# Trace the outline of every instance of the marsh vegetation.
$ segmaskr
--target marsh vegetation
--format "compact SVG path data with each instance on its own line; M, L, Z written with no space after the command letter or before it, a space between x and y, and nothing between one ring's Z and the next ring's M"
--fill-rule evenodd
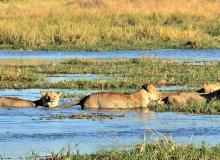
M165 60L146 58L140 59L73 59L64 61L59 64L31 65L26 66L18 65L8 65L0 66L0 83L1 88L55 88L78 89L90 89L94 88L99 89L108 89L125 88L134 89L139 88L141 83L150 83L158 85L181 85L186 86L201 87L203 83L217 82L220 78L220 66L218 63L207 65L200 65L180 64L171 60ZM67 80L60 82L48 82L46 76L49 74L93 74L109 76L109 79L87 79Z

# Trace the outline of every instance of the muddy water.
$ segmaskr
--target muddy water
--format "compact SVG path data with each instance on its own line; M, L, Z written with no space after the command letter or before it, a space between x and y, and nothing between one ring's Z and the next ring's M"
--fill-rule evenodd
M14 65L12 64L31 65L58 63L63 59L78 58L139 58L143 57L160 58L169 58L181 60L199 60L201 61L191 62L189 63L198 63L200 64L202 60L202 64L206 61L219 61L220 57L220 51L219 49L213 50L189 50L167 49L162 49L164 50L160 50L132 51L124 51L92 52L75 52L53 51L0 51L0 64L7 64Z
M122 111L118 112L101 110L81 110L79 105L74 108L60 109L29 108L21 109L12 109L0 108L0 154L7 158L17 159L19 157L23 157L33 150L43 155L51 153L53 151L58 152L61 148L66 146L69 144L76 150L73 146L77 145L77 149L82 153L89 153L104 148L108 149L113 147L125 148L130 147L145 139L149 141L153 141L161 137L161 135L171 137L178 143L188 143L192 137L192 142L199 145L204 141L212 145L219 144L220 140L219 131L220 133L220 116L214 115L192 115L173 113L148 113L128 111ZM124 117L103 120L75 119L59 119L45 120L40 117L48 117L56 115L65 115L78 114L80 113L103 113L113 115L124 115ZM33 100L39 98L39 89L27 89L25 90L0 90L0 96L10 96ZM84 91L82 90L61 90L66 94L89 94L95 92L95 90ZM62 98L61 104L67 100Z

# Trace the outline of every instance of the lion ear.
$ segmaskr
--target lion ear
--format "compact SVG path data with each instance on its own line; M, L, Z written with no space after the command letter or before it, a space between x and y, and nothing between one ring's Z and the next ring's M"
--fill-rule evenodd
M154 91L155 90L155 86L151 84L147 84L149 85L146 85L146 90L149 91Z
M56 93L60 96L62 93L63 92L58 92Z
M43 96L47 95L46 94L46 92L44 91L40 91L40 94Z
M147 90L148 90L148 86L150 85L147 84L142 84L141 88Z
M142 87L146 84L142 83L139 83L138 86L140 88L144 88Z

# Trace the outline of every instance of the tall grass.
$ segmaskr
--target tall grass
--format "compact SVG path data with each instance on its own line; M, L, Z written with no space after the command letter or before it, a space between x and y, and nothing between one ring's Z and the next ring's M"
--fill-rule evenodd
M48 49L53 50L57 49L66 50L111 50L134 49L171 48L219 48L220 44L220 2L217 0L195 0L189 1L175 0L150 0L146 1L142 0L62 0L50 0L46 1L40 0L21 0L4 0L0 2L0 48L29 49Z

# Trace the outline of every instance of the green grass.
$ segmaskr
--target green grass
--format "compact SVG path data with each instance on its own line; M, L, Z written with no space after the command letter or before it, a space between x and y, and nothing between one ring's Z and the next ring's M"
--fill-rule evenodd
M220 65L217 63L209 65L188 65L180 64L174 61L154 59L144 58L139 59L75 59L64 61L60 64L41 65L19 66L0 66L0 88L55 88L78 89L114 89L119 88L123 89L128 88L137 89L143 83L151 83L156 85L160 84L161 80L165 80L165 85L179 85L201 87L203 83L219 82L220 74ZM82 74L99 74L112 77L108 79L98 79L90 80L86 79L63 81L65 82L52 83L48 82L45 76L47 74L57 74L59 73Z
M139 145L132 149L128 150L119 150L103 151L99 151L93 154L80 154L79 152L75 153L71 153L70 149L66 152L62 151L59 153L54 153L50 155L45 157L37 155L36 153L31 153L33 154L26 158L28 159L51 160L156 160L154 159L161 160L212 160L216 160L220 159L220 147L219 145L212 147L208 146L204 144L202 146L198 147L191 144L176 144L170 141L164 140L160 141L157 141L153 143L144 143Z
M190 104L178 106L176 105L155 105L155 106L150 109L157 112L180 112L184 113L199 114L220 114L220 102L219 100L215 101L214 100L208 103L202 104Z

